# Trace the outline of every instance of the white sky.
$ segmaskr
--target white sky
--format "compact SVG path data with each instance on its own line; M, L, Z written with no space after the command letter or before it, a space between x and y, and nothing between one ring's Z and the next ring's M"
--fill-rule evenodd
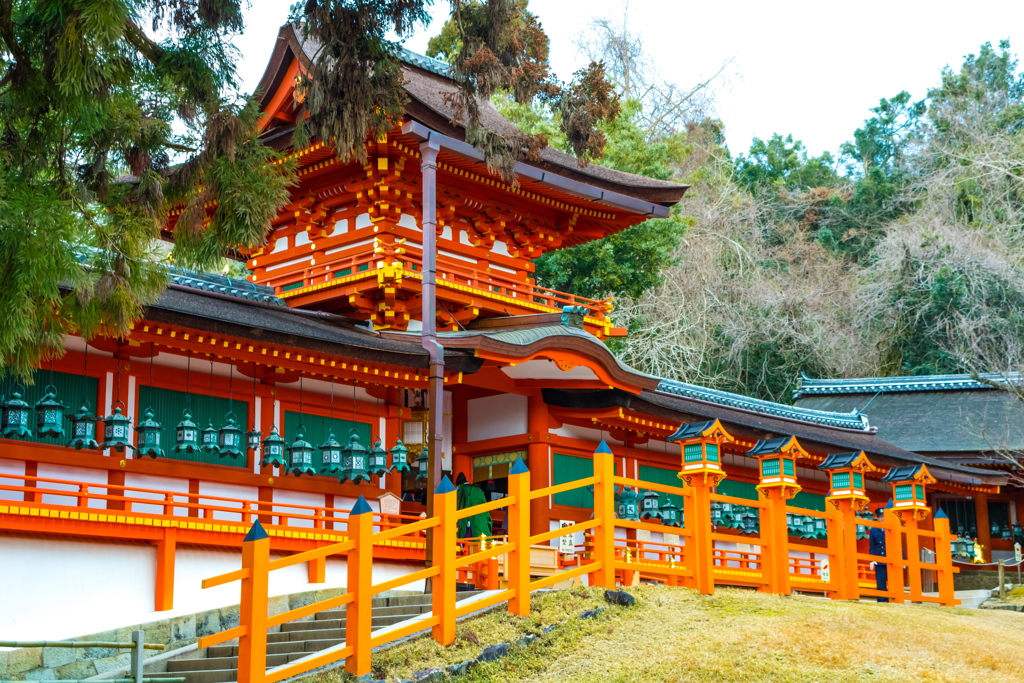
M725 124L727 143L734 154L747 151L753 137L767 138L777 131L803 140L812 154L836 150L862 123L881 97L890 97L905 89L918 100L939 80L940 69L947 64L958 69L964 55L976 51L983 42L1009 38L1015 51L1024 53L1024 1L978 0L968 3L863 0L857 3L783 1L682 3L657 0L631 0L629 26L645 35L647 50L666 77L686 87L715 72L725 60L735 57L727 82L718 85L716 111ZM564 80L585 63L572 41L591 17L622 16L622 0L531 0L529 7L540 19L552 42L551 61L555 73ZM243 56L239 69L246 91L255 88L268 61L279 26L284 23L291 0L254 0L246 15L247 29L236 43ZM447 0L435 0L432 24L406 41L407 48L424 54L429 38L438 33L450 9Z

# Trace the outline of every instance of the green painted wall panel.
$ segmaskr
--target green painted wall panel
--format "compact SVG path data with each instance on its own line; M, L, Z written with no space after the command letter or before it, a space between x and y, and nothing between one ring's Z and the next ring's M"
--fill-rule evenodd
M643 465L639 465L639 479L642 481L647 481L659 484L681 488L683 487L683 482L679 479L677 470L668 469ZM660 497L659 504L664 505L669 498L673 504L677 506L681 515L684 505L684 501L682 496L671 494L659 493Z
M65 412L64 425L65 436L60 438L47 437L43 438L35 436L36 423L35 410L29 417L34 436L23 440L30 442L65 446L70 439L71 424L68 415L76 412L82 399L88 400L92 413L98 415L101 411L97 411L98 380L93 377L57 372L51 374L49 370L36 370L34 377L34 385L25 387L21 399L32 406L44 396L46 387L51 384L56 388L56 400L64 404L67 408ZM9 398L15 383L9 379L4 382L2 393L5 399ZM102 442L102 426L97 426L97 439Z
M285 414L284 429L281 434L288 447L294 441L296 429L302 424L306 432L305 440L314 447L313 462L318 474L322 474L321 470L323 465L319 446L326 441L330 430L334 430L335 439L343 445L348 443L351 428L356 428L361 444L368 452L373 445L371 424L347 420L300 413L286 410ZM287 461L287 451L285 455Z
M572 456L555 453L553 457L552 478L553 485L557 485L587 478L593 476L593 460L588 458ZM583 487L569 491L555 494L553 498L553 504L593 509L593 493Z
M233 466L245 468L247 464L244 457L222 457L215 453L177 454L173 452L176 425L183 419L183 412L188 406L192 414L192 420L201 432L211 421L215 429L223 426L228 411L233 411L239 428L244 432L248 432L248 401L236 399L232 402L225 398L191 394L190 402L186 392L142 385L139 389L139 416L132 415L134 424L150 407L155 412L154 419L161 424L161 442L166 458L192 462Z

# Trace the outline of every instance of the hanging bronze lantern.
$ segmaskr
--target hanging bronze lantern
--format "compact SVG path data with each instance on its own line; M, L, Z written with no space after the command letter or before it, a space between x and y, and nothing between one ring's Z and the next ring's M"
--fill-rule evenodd
M416 476L416 480L418 484L422 482L425 484L428 480L429 458L428 445L424 444L419 454L416 459L416 464L418 468Z
M252 430L247 433L247 449L253 451L254 454L259 451L261 442L261 432L257 429L255 423Z
M87 400L83 400L76 414L70 417L72 438L67 445L77 450L88 449L98 449L98 444L95 439L96 417L91 413L90 404Z
M24 388L20 385L15 385L11 398L4 402L0 411L0 424L2 424L2 436L6 438L27 438L32 436L30 421L31 406L21 399Z
M322 464L320 474L328 476L340 477L342 473L341 456L342 458L342 446L335 438L333 431L331 429L327 440L320 447L322 458Z
M49 384L45 389L45 395L35 404L36 418L36 435L40 437L64 437L63 421L66 408L62 403L56 400L56 388Z
M102 420L104 427L104 442L99 445L100 450L112 449L119 452L124 452L126 448L130 446L128 441L129 435L130 418L123 415L120 407L114 409L113 413Z
M379 477L380 477L390 472L387 463L387 452L382 446L381 439L378 437L375 441L373 446L369 452L368 472Z
M288 469L289 474L296 476L301 476L302 474L315 475L316 473L312 462L313 446L305 440L306 432L304 427L300 424L295 433L295 440L288 449L290 463Z
M284 468L286 464L285 457L285 440L279 436L277 427L273 425L271 433L262 441L262 458L260 462L261 466L266 467L271 466Z
M642 495L640 499L641 512L640 513L642 517L651 518L660 518L661 514L659 510L660 497L658 493L647 489Z
M217 441L218 434L217 430L212 426L212 419L208 421L208 427L201 431L201 444L200 448L203 453L212 454L217 453L219 449Z
M152 408L147 408L145 415L145 419L136 425L137 441L137 445L136 452L141 456L148 456L154 458L163 457L164 454L161 445L161 424L153 420L155 414Z
M666 501L660 508L661 519L663 524L669 526L680 526L679 515L679 508L672 502L671 497L667 496Z
M226 416L226 422L217 433L217 439L218 453L220 457L243 457L243 452L242 442L244 434L237 424L235 416L231 411Z
M626 520L639 521L639 506L638 502L639 496L638 492L628 487L624 487L622 491L616 496L617 502L618 518Z
M346 480L356 484L362 481L369 481L370 477L367 470L367 451L359 442L357 429L350 429L350 442L342 448L342 468L339 479L343 484Z
M408 454L408 450L400 439L391 450L392 462L392 469L397 472L411 471L407 458Z
M200 450L199 439L199 431L197 425L191 421L192 413L186 408L183 412L183 418L176 427L176 438L173 450L175 454L190 454Z

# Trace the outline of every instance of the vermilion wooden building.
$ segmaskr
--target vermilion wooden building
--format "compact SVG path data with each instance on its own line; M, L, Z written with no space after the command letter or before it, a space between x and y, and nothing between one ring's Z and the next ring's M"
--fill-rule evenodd
M406 119L388 135L368 144L368 162L344 164L322 143L291 150L291 136L301 108L291 89L310 55L291 26L281 31L262 82L265 141L297 158L300 181L264 249L248 255L248 281L175 271L170 286L125 339L66 337L66 357L40 370L22 398L33 406L49 384L73 414L84 400L99 418L120 410L131 419L127 450L69 448L70 436L0 439L0 605L0 639L63 638L158 619L161 613L190 614L238 601L230 587L201 591L198 580L237 567L245 512L259 511L276 553L296 552L338 539L347 512L360 494L374 502L381 524L398 524L424 511L425 479L415 463L425 439L428 356L421 343L423 182L421 144L438 147L436 180L438 341L445 347L442 468L481 487L490 498L505 495L509 466L520 456L528 465L533 489L591 476L591 456L602 439L612 447L620 475L677 486L682 465L680 446L668 440L685 424L711 421L732 438L716 441L715 462L727 475L718 490L739 498L756 499L757 462L746 454L759 440L795 436L802 450L794 470L801 507L823 510L829 482L816 466L832 453L863 451L879 470L866 473L865 492L878 505L890 496L881 478L887 467L927 463L936 491L997 493L1005 475L952 462L925 458L887 443L863 415L776 404L642 374L620 363L602 341L626 333L611 323L612 301L577 297L536 286L532 259L547 251L592 241L669 212L687 187L577 162L549 148L539 164L520 164L518 187L493 177L445 108L441 92L452 87L443 64L408 52L403 56L409 99ZM402 440L412 468L341 483L320 451L349 444L352 432L368 453L377 438L389 452ZM244 435L258 431L261 448L231 458L213 449L174 452L186 408L198 432L219 433L232 412ZM584 489L532 501L533 534L590 517L592 502ZM285 571L271 592L280 596L344 585L344 556ZM374 576L406 574L424 561L423 545L397 544L381 549ZM277 433L287 447L310 448L312 474L297 475L268 463L267 436ZM150 408L160 426L162 457L139 457L137 433ZM719 524L743 544L739 510L717 510ZM511 126L488 105L484 122L498 130ZM794 519L790 533L813 540L815 530ZM501 534L501 514L494 514L495 534Z

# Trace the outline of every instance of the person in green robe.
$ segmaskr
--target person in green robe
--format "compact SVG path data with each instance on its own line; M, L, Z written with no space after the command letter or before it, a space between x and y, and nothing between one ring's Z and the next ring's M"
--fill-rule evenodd
M459 522L458 537L463 538L478 538L482 535L488 536L492 535L492 520L489 512L483 512L471 516ZM465 473L459 473L457 480L457 508L461 510L488 502L485 493L478 487L468 483Z

